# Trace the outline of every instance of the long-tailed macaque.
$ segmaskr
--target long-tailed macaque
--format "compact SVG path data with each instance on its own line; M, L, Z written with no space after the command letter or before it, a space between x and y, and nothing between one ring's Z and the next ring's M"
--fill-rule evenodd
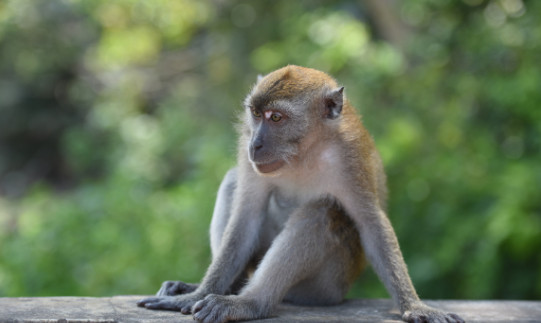
M156 297L144 298L137 305L151 309L177 310L185 314L193 313L193 318L201 322L221 322L262 318L270 315L279 302L284 301L305 305L327 305L340 303L365 264L365 254L402 313L403 320L410 322L464 322L457 314L447 314L424 304L418 297L410 279L394 232L386 213L386 180L381 161L371 136L363 126L359 116L344 95L344 88L328 75L317 70L295 66L287 66L260 78L246 99L238 147L238 166L227 173L219 189L210 230L212 261L201 283L197 285L174 281L164 282Z

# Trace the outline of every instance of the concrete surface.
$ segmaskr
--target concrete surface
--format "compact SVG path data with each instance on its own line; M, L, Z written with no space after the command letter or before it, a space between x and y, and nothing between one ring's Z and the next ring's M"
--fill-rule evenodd
M155 311L137 307L135 302L146 296L115 296L98 298L87 297L0 298L0 322L63 323L71 322L77 323L150 322L193 322L192 317L183 315L178 312L162 311ZM391 300L387 299L353 299L336 306L322 307L303 307L284 304L280 305L274 316L260 321L267 323L292 322L401 322L399 312L393 308ZM425 301L430 305L451 312L457 313L468 322L541 322L541 301Z

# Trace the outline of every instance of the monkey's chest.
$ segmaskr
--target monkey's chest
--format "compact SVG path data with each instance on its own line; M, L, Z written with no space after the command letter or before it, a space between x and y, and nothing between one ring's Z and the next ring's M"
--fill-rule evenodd
M299 207L300 203L298 197L285 195L281 191L276 190L270 195L267 209L268 217L275 219L277 223L283 225L290 215L295 209Z
M299 199L294 196L288 196L277 190L275 190L270 194L266 213L264 227L269 239L274 238L283 228L291 213L293 213L300 205Z

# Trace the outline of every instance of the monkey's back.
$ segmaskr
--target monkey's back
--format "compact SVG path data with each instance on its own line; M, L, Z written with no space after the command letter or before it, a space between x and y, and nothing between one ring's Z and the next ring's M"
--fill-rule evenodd
M339 132L342 137L340 139L345 143L343 152L346 157L346 171L354 176L362 188L367 189L376 196L380 207L386 212L387 206L387 199L388 193L385 174L383 164L372 137L361 121L361 116L351 104L346 100L345 104Z

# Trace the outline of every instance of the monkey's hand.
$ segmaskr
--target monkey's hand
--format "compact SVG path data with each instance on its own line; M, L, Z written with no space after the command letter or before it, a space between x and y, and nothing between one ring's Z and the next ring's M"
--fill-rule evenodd
M419 302L411 307L411 308L403 313L402 319L407 322L414 323L466 323L463 319L457 315L452 313L445 313L439 310L432 308L428 306L423 303Z
M205 294L195 293L191 293L182 295L174 296L167 296L151 297L143 299L137 302L138 307L144 307L148 309L162 309L164 310L179 311L183 314L190 314L193 306L196 302L204 298Z
M193 284L185 283L181 281L166 281L162 283L160 290L157 292L156 296L172 296L191 293L197 289L198 284Z
M192 310L194 314L193 318L198 321L204 323L221 323L231 321L257 319L267 315L266 311L253 300L236 295L223 296L223 295L210 294L203 299L199 301L193 306Z

